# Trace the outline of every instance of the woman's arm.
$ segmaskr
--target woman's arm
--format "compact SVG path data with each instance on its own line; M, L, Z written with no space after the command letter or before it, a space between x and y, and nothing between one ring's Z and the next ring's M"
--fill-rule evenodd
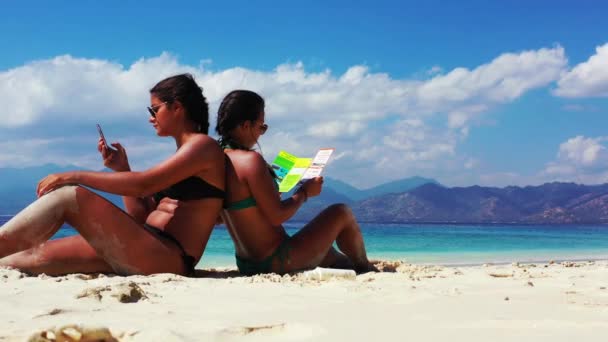
M168 187L186 178L200 173L212 167L224 167L224 155L216 141L206 135L200 135L188 141L171 157L157 165L143 172L117 172L113 173L78 171L49 175L39 183L37 192L39 196L59 186L67 184L79 184L103 191L125 196L140 197L145 197Z
M157 203L152 196L139 197L129 196L122 196L123 203L125 207L125 211L137 221L141 223L145 223L148 216L156 207ZM119 172L131 172L130 167L129 169Z
M245 179L252 194L256 201L258 207L267 218L272 225L276 226L280 225L293 216L305 201L310 197L320 194L322 181L317 180L307 182L288 199L281 201L274 184L274 180L268 171L266 162L258 153L252 152L245 155L239 162L242 163L245 174Z
M126 151L124 147L120 143L116 142L111 144L114 148L113 150L108 148L105 142L101 137L98 142L98 149L103 159L104 166L116 172L130 172L131 170ZM121 196L127 213L134 218L137 222L144 223L151 212L156 208L156 204L152 196L143 197Z

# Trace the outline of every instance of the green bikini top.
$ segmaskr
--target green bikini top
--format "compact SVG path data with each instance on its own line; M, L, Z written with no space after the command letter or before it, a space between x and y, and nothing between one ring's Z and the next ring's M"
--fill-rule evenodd
M253 196L228 204L224 203L224 209L231 211L244 209L256 206L257 202ZM252 149L248 149L232 141L222 138L218 141L223 150L228 149L238 149L250 151ZM275 180L278 178L276 174L270 165L268 165L268 169L274 181L273 184L278 192L278 184Z
M224 209L231 211L244 209L256 206L256 202L254 197L249 197L244 199L224 206Z

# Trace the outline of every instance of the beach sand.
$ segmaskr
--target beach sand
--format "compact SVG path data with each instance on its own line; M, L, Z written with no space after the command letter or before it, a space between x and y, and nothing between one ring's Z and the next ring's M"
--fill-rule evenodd
M196 279L167 274L127 277L79 274L60 277L28 276L15 270L0 269L0 341L26 341L35 335L58 339L62 332L76 340L85 341L94 334L110 336L120 341L461 341L608 341L608 261L496 265L453 267L414 265L403 262L384 261L376 263L383 272L320 281L308 279L301 274L280 276L274 274L245 277L230 269L199 270Z

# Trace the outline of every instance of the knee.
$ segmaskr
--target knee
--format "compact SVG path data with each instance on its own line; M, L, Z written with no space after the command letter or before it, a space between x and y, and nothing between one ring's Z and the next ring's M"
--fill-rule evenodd
M77 193L84 191L89 191L87 190L81 186L77 185L66 185L61 187L60 187L48 193L41 198L50 197L54 197L62 199L71 199L76 198Z
M69 211L74 212L78 212L78 203L86 200L94 194L91 191L81 186L77 185L66 185L55 190L47 195L45 196L51 196L55 198L60 202L64 204Z
M347 205L343 203L336 203L338 204L333 204L329 206L326 210L327 210L333 215L339 216L341 219L348 220L355 220L354 215L350 207Z

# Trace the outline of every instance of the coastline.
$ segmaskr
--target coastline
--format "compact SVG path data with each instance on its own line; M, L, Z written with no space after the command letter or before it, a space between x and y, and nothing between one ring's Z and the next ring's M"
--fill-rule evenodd
M447 253L395 253L391 254L374 252L368 254L369 260L410 263L421 265L434 265L448 267L461 267L489 265L507 265L515 263L537 263L544 264L552 262L559 263L569 261L575 262L598 261L608 261L608 250L602 250L558 251L560 250L552 250L551 253L541 254L535 256L528 253L520 253L508 252L501 256L500 253L481 253L473 257L469 254L459 252ZM236 268L234 256L219 255L211 256L204 255L195 267L200 269L209 268ZM424 255L421 257L416 257L417 254ZM441 257L437 257L436 254L441 254Z
M192 341L207 340L240 341L432 340L447 339L451 341L573 341L605 341L608 334L608 260L581 262L523 263L464 266L449 266L413 264L396 261L378 261L377 265L384 272L359 275L354 278L337 278L320 281L307 279L302 273L280 276L273 274L242 277L232 267L197 270L197 279L167 274L122 277L109 275L27 276L15 270L0 269L0 300L7 309L0 311L0 341L23 341L34 334L68 325L107 328L118 341Z
M477 226L481 227L485 226L496 227L503 226L516 227L520 226L523 227L540 226L545 227L549 226L564 227L589 226L595 226L604 228L608 228L608 222L601 221L593 222L583 222L579 223L575 222L567 223L537 222L498 222L490 221L486 222L474 221L469 222L465 221L403 221L405 222L397 221L367 221L359 220L358 224L370 224L404 226L402 225L438 226ZM305 225L309 221L287 221L287 224L300 226Z

